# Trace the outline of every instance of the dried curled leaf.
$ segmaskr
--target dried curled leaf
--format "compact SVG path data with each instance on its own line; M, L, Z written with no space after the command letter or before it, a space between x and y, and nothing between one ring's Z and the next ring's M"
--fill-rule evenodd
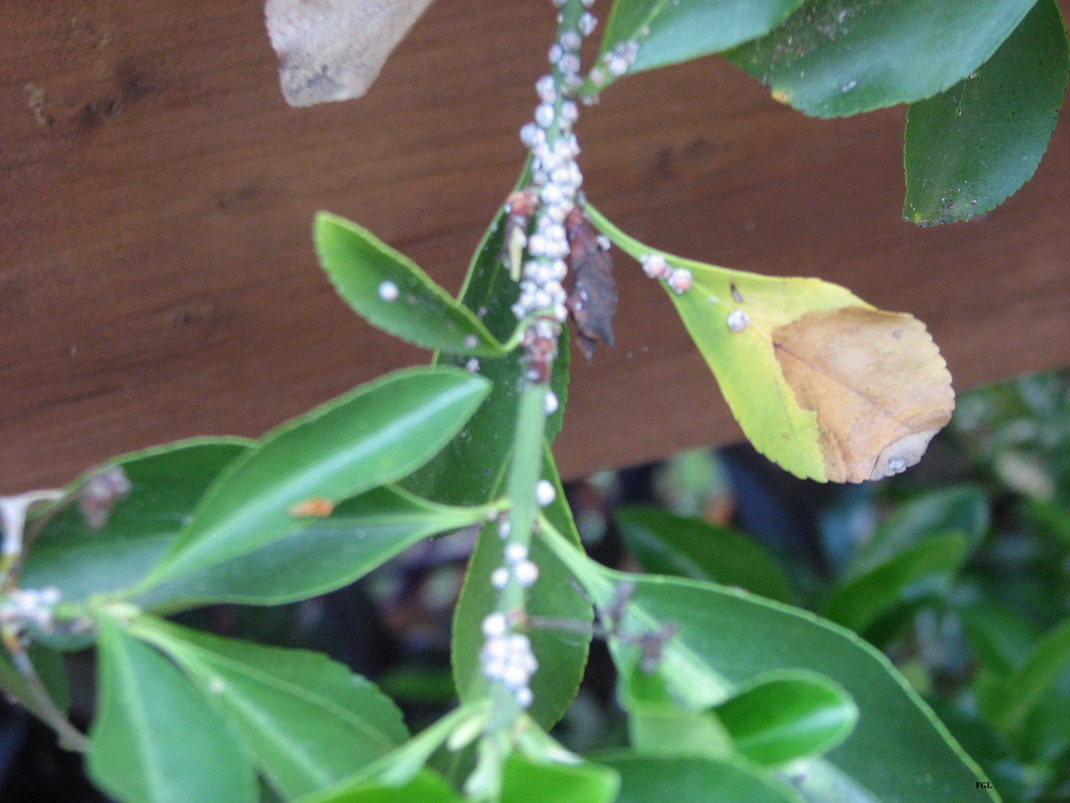
M612 322L618 304L618 295L613 275L612 260L608 249L609 244L582 214L579 209L574 209L567 222L570 247L570 264L573 276L573 283L568 295L567 305L577 328L577 342L586 357L591 359L598 342L614 345Z
M427 7L432 0L266 0L265 13L269 37L278 57L281 88L287 103L296 108L356 98L364 94L377 77L386 59Z
M760 452L797 476L821 481L858 482L897 474L919 461L932 437L949 421L955 399L945 362L922 323L908 314L879 311L838 285L809 278L773 278L671 258L671 265L691 271L693 285L686 293L669 293L692 337L715 374L724 395L745 434Z

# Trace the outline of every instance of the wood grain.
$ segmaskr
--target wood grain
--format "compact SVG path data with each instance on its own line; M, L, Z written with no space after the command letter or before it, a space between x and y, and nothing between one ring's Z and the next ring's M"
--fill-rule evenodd
M5 3L0 48L0 486L5 492L54 484L111 455L180 437L225 433L252 435L383 371L425 360L427 355L378 333L350 314L315 266L309 235L313 211L325 208L358 221L413 258L453 292L459 287L470 251L515 178L523 154L515 133L529 117L553 22L543 3L437 0L362 100L294 111L282 99L259 0L58 1L46 4ZM985 220L922 231L901 221L901 108L833 122L808 119L774 103L758 85L716 58L632 78L610 89L579 125L587 193L601 210L640 239L690 257L769 273L818 276L844 284L880 308L911 311L929 325L960 387L1070 362L1070 135L1064 120L1034 181ZM659 288L620 255L617 346L576 365L559 457L566 476L655 458L686 446L729 442L739 436L707 370Z

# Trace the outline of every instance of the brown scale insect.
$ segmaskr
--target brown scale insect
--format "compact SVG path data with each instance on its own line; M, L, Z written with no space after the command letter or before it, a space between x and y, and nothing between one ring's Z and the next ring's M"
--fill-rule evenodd
M520 280L523 252L527 241L526 232L531 218L534 213L538 195L532 187L512 193L507 199L504 208L506 215L505 227L503 237L503 255L510 271L510 275L514 282Z
M570 265L574 279L566 302L578 330L577 341L585 356L590 360L599 341L614 346L612 322L618 303L618 295L612 272L612 261L608 251L609 243L591 224L577 206L570 213L565 223L570 246Z
M553 362L557 354L557 339L536 335L534 329L529 328L520 344L527 349L528 356L527 371L527 380L533 383L545 384L549 382L551 377Z

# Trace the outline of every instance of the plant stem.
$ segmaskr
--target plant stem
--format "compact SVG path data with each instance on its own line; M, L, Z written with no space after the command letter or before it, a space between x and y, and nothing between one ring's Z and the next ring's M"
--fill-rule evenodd
M520 544L525 550L529 549L537 513L536 486L541 474L546 417L546 396L549 389L548 383L526 384L522 391L518 406L518 418L506 487L506 496L510 500L509 533L504 544ZM525 590L512 576L499 598L498 611L507 614L523 606Z
M663 252L646 245L625 233L610 221L589 202L585 202L583 206L585 214L591 222L598 230L609 238L612 243L636 260L640 259L644 254L657 253L666 256L671 256Z
M3 644L9 655L13 665L25 683L30 699L25 702L32 704L32 710L57 732L63 746L78 752L88 752L89 742L85 735L68 720L65 714L55 703L42 682L18 638L18 634L9 628L5 628L2 635Z
M503 536L503 561L491 574L491 582L498 591L494 612L482 622L485 641L480 656L483 675L490 681L488 693L494 707L479 747L477 766L465 785L470 797L480 800L496 800L500 794L503 763L514 748L525 708L533 702L528 680L537 665L524 630L526 619L526 589L537 577L537 567L526 560L540 504L547 504L545 489L540 486L548 402L553 402L550 384L562 325L567 317L566 295L560 282L567 270L568 243L565 224L574 206L582 179L574 160L578 149L571 128L579 113L573 92L579 83L579 51L582 41L581 20L586 14L584 0L565 0L560 9L558 30L549 57L552 72L536 81L539 102L533 120L520 132L531 153L535 232L524 240L522 293L513 308L523 327L520 343L523 350L517 417L505 488L510 510Z

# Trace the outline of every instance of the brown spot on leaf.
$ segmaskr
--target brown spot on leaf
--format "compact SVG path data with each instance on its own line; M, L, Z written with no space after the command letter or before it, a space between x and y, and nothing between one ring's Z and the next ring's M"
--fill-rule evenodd
M330 516L333 511L333 505L330 500L323 497L313 497L294 504L289 508L288 513L291 518L304 518L308 517L323 518Z
M932 437L949 421L954 407L954 394L946 365L924 324L909 315L859 307L846 307L832 311L809 313L771 332L775 353L784 377L802 408L816 412L827 479L838 482L859 482L899 473L919 461Z

